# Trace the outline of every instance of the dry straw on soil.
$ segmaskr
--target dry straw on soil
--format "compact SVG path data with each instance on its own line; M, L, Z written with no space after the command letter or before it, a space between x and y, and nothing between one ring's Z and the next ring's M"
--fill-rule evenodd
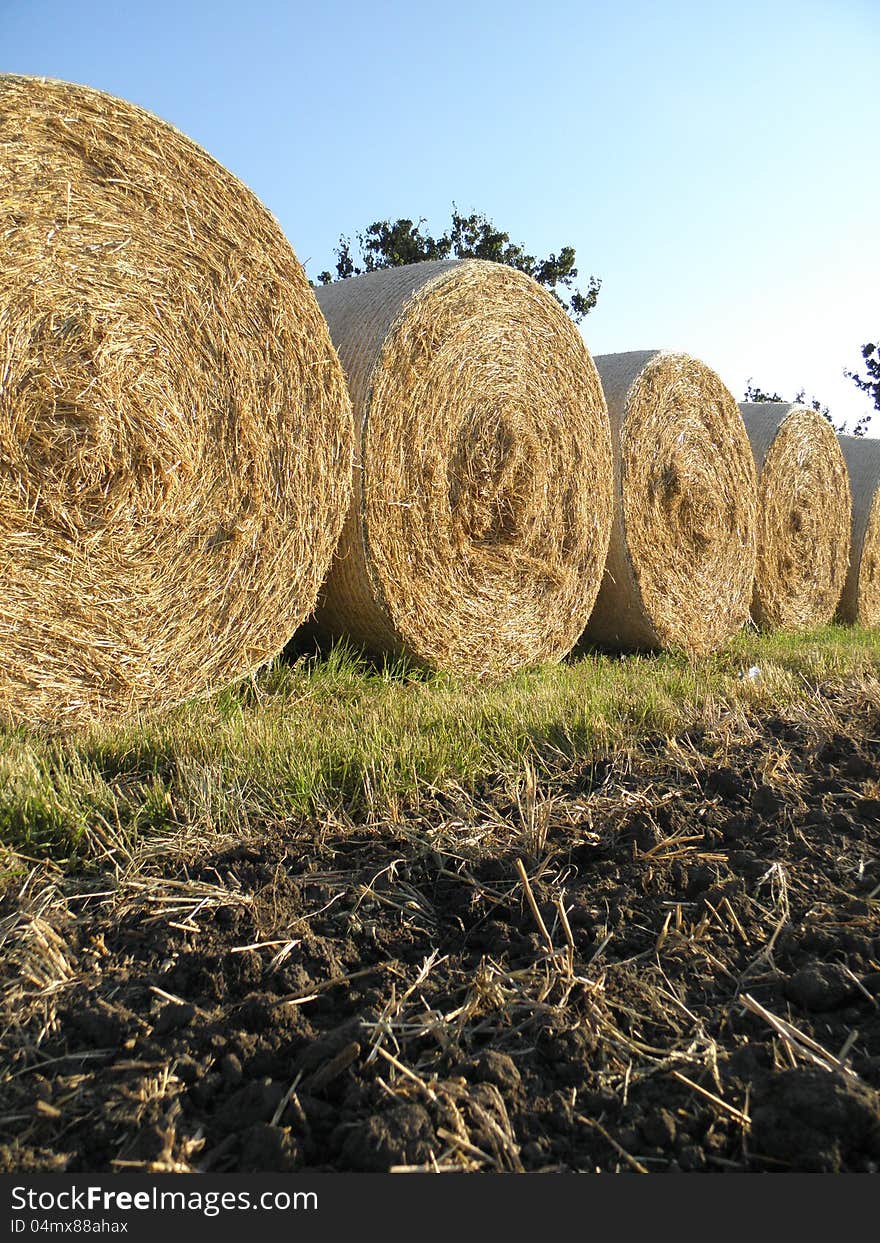
M852 499L852 519L849 567L838 609L838 616L842 621L873 627L880 625L880 440L842 436L839 440L848 470Z
M775 402L740 404L758 472L758 551L752 603L752 617L763 628L804 629L830 622L840 599L848 564L851 505L847 470L834 430L820 413L806 406Z
M755 564L756 476L748 440L736 402L717 375L703 363L685 354L640 351L596 357L611 417L615 470L615 508L607 568L585 638L599 645L629 649L672 649L697 654L718 649L747 619Z
M318 615L318 628L331 635L347 635L375 653L403 653L424 666L484 674L502 673L530 663L561 658L574 645L595 598L605 558L611 514L611 460L608 421L598 376L581 336L553 297L532 279L503 265L470 260L420 264L376 272L327 286L317 293L349 381L356 422L355 496Z
M251 672L277 652L313 607L350 498L351 413L341 369L305 274L274 219L249 190L182 134L139 108L87 88L46 80L2 76L0 86L0 510L0 719L61 724L181 701Z

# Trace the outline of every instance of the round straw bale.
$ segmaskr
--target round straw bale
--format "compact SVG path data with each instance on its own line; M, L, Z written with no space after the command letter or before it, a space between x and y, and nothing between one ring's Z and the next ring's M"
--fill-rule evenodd
M347 377L355 411L355 495L317 616L318 629L331 636L346 635L376 654L404 654L421 666L497 675L531 663L559 659L573 647L595 598L605 558L611 515L611 459L608 421L598 376L580 334L552 295L529 277L502 264L471 260L431 262L378 271L317 290Z
M839 441L848 470L852 501L851 543L848 570L838 609L838 619L872 628L880 625L880 440L840 435Z
M850 491L845 461L832 425L818 412L804 405L769 402L740 404L758 472L758 549L752 603L752 618L761 628L804 629L830 622L840 599L848 564L851 511Z
M615 470L615 509L607 567L585 638L603 646L628 649L671 649L697 654L716 650L747 620L755 560L756 474L745 430L734 398L711 368L689 355L652 351L638 351L596 357L611 417Z
M316 601L350 498L352 422L344 378L306 275L274 219L249 190L182 134L143 110L94 90L55 81L5 76L0 88L0 720L59 725L170 704L208 692L254 670L280 649Z

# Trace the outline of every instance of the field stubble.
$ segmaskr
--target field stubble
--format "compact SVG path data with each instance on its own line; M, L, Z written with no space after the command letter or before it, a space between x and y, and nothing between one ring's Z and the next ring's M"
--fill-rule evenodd
M276 669L244 693L122 734L43 740L16 734L4 739L5 893L0 910L0 1170L455 1170L873 1170L880 1164L880 705L874 639L832 630L806 640L748 639L713 663L588 660L473 691L395 670L370 674L339 655L315 668ZM334 788L331 758L357 734L360 747ZM434 720L435 748L401 733ZM293 718L312 695L309 730ZM295 776L283 782L282 749ZM322 755L321 783L307 779Z

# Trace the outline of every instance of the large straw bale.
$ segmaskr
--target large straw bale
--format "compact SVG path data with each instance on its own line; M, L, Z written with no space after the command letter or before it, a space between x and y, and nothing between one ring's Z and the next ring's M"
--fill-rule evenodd
M736 402L714 371L689 355L654 351L639 351L595 357L611 415L614 456L615 511L607 565L597 602L585 634L587 640L610 648L679 650L695 655L719 648L747 619L755 562L756 516L756 475L748 440Z
M377 654L402 653L423 666L486 674L502 673L530 663L561 658L575 643L595 598L605 558L611 514L611 462L608 420L596 370L581 337L556 300L534 280L502 264L472 260L427 263L379 271L324 287L317 292L347 376L355 410L356 438L355 495L316 621L329 636L346 635Z
M840 436L839 441L848 469L852 500L852 518L850 552L848 570L838 609L839 620L869 627L880 626L880 440L862 437Z
M831 621L843 590L849 555L851 503L846 465L832 426L818 411L798 403L740 403L758 471L758 549L752 604L752 618L761 628L806 629Z
M0 720L60 725L174 703L210 691L254 670L279 650L312 608L340 530L350 495L351 413L341 369L305 274L273 218L249 190L182 134L139 108L86 87L6 75L0 85Z

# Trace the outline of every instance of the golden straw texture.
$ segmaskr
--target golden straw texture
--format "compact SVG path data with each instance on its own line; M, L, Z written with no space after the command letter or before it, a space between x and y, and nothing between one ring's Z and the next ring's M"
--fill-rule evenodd
M696 654L717 650L747 619L754 572L756 539L756 475L748 440L736 402L717 375L701 361L684 354L638 351L596 357L611 417L615 470L615 509L607 567L585 639L604 646L628 649L671 649Z
M849 567L838 609L839 620L869 627L880 626L880 440L840 435L839 440L848 469L852 500L852 522Z
M136 107L91 89L43 79L0 78L0 720L58 725L165 705L218 688L254 670L279 650L313 607L350 499L352 421L342 372L306 276L276 222L249 190L177 130Z
M471 260L419 264L376 272L321 288L317 293L347 376L355 410L356 436L355 496L316 622L329 635L347 635L375 653L404 653L423 666L486 674L499 674L530 663L560 659L574 645L595 597L606 552L611 512L611 459L608 421L598 377L581 335L553 297L532 279L501 264Z
M846 466L832 425L818 412L804 405L773 402L740 404L758 472L758 548L752 605L753 620L762 628L806 629L830 622L840 599L848 566L850 534L851 500Z

